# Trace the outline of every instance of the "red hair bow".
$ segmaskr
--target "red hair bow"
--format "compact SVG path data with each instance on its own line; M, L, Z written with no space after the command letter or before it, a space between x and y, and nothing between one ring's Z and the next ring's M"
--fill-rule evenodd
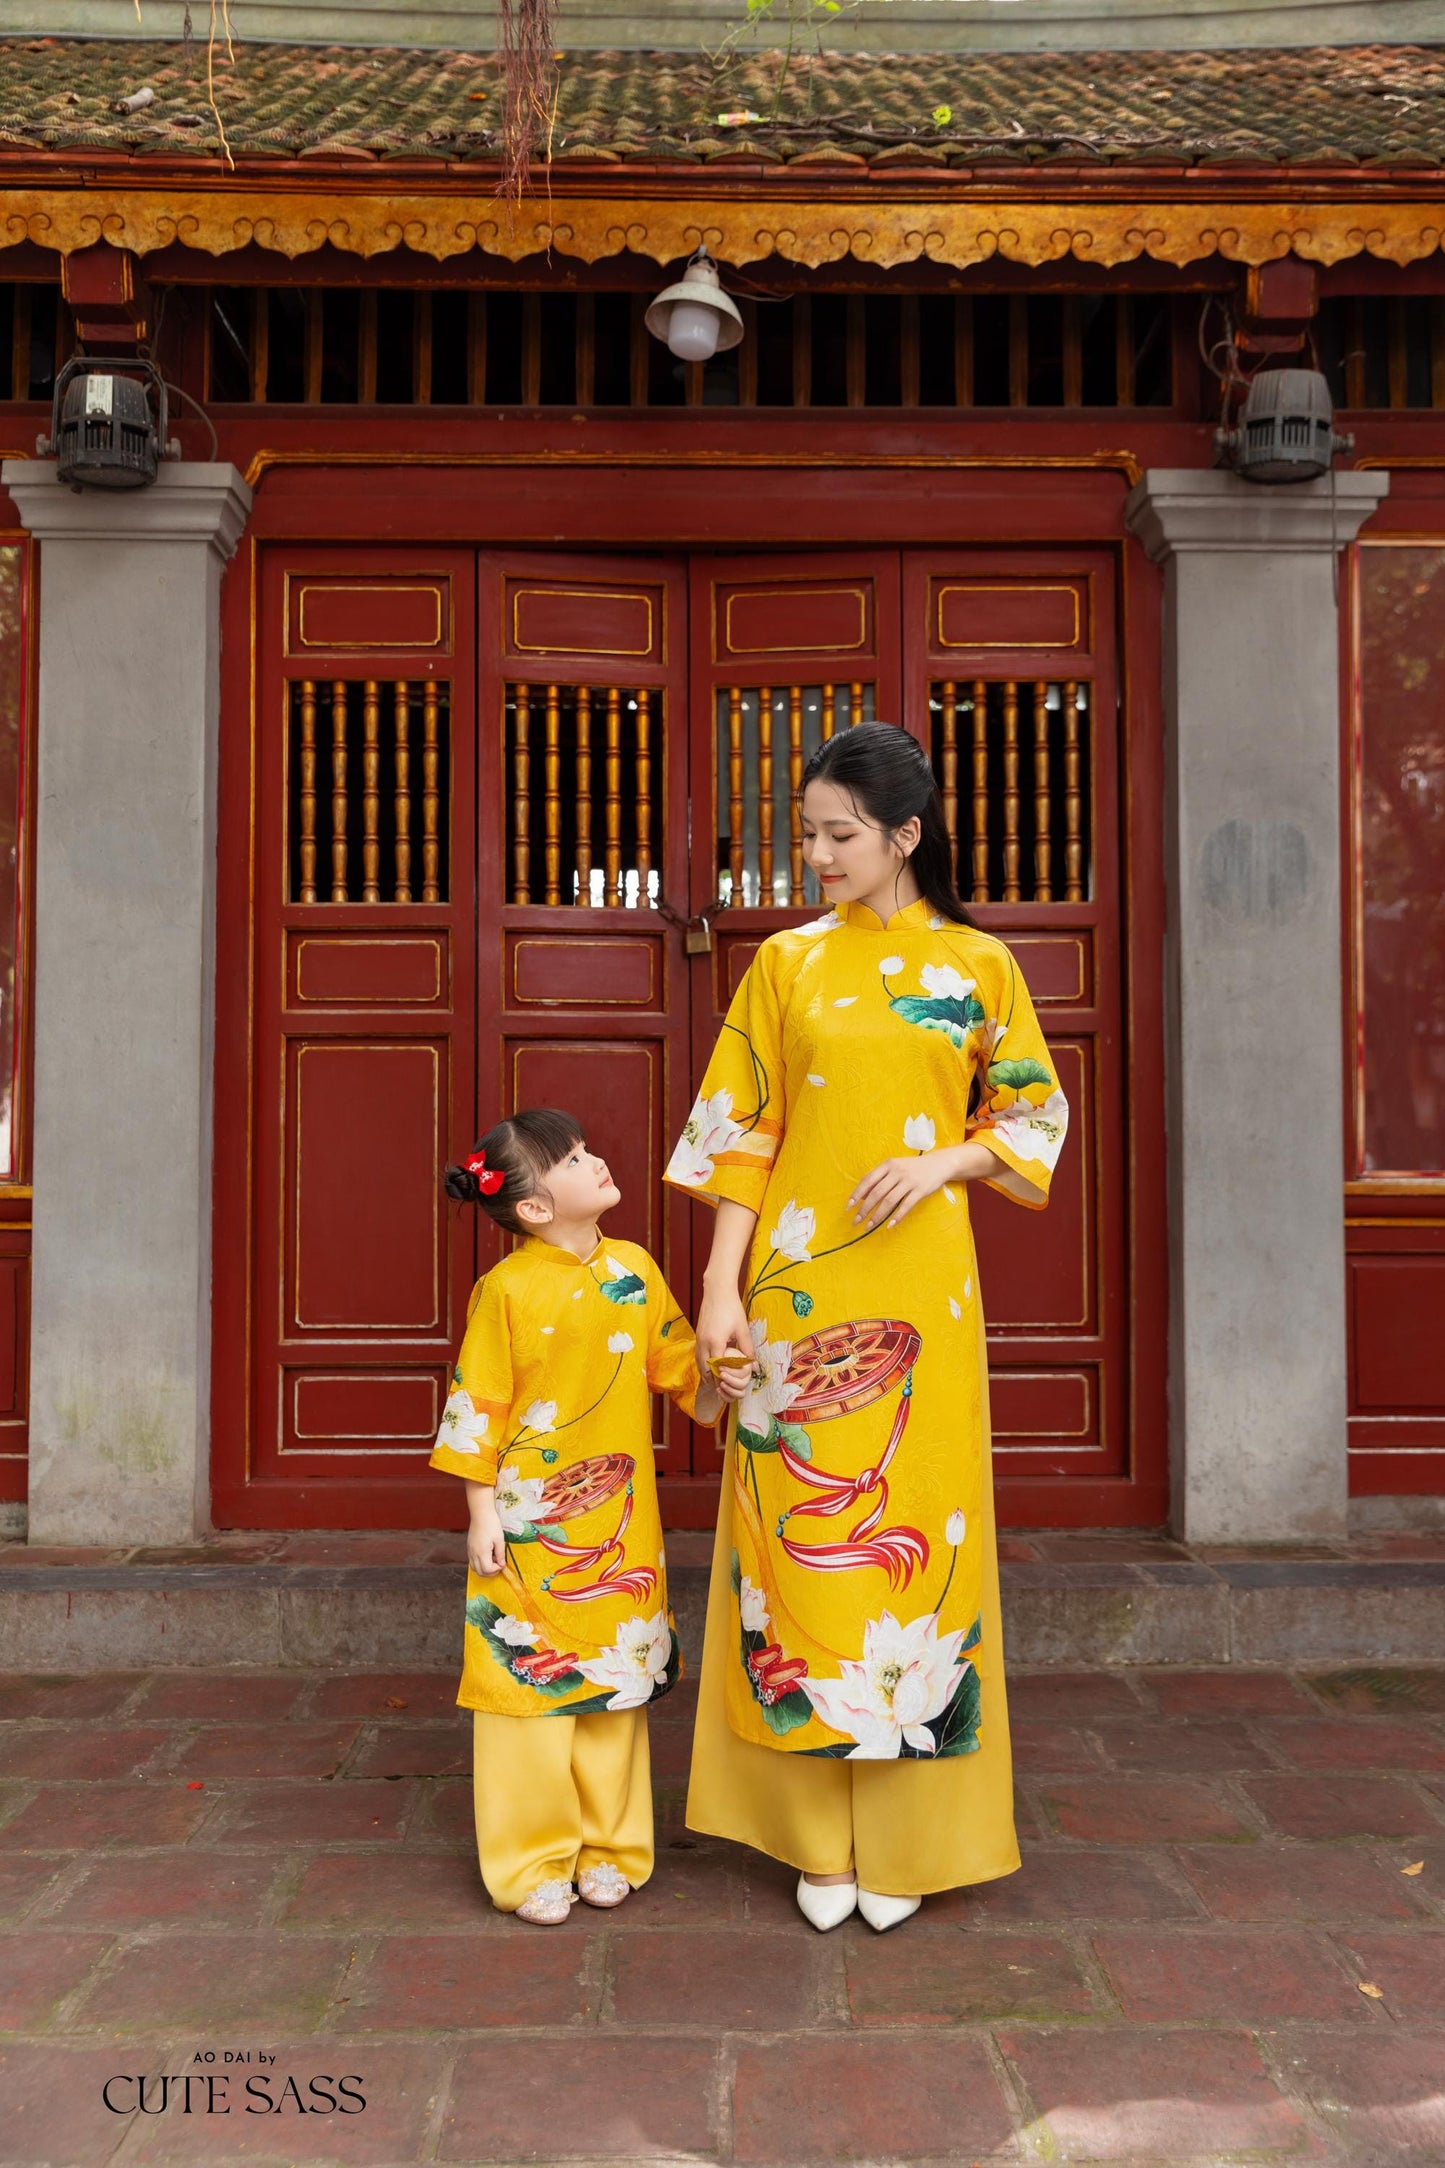
M504 1185L505 1173L500 1170L487 1170L485 1152L479 1149L466 1156L462 1164L476 1178L479 1190L486 1195L493 1195Z

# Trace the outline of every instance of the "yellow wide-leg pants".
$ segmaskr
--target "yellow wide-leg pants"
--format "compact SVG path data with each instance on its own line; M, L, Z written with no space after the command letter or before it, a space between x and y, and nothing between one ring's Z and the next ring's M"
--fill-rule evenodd
M474 1711L474 1812L481 1876L496 1908L514 1912L541 1883L572 1880L585 1866L613 1863L636 1889L651 1876L654 1857L653 1814L646 1710L529 1717Z
M991 1470L985 1446L982 1641L974 1656L980 1676L983 1715L978 1752L942 1760L858 1761L812 1757L764 1747L739 1738L728 1725L724 1702L724 1667L737 1660L730 1599L733 1450L729 1447L722 1481L686 1816L688 1828L741 1842L811 1875L855 1873L861 1887L883 1895L914 1896L998 1878L1021 1866L1013 1818L1011 1759L1005 1691Z

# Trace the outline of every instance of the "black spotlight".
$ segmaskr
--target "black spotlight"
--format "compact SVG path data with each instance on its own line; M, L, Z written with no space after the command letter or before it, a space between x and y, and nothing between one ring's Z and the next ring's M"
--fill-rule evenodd
M166 390L156 365L140 358L85 357L72 358L62 369L55 383L50 439L40 438L37 449L41 456L55 455L58 479L75 488L131 489L156 482L160 457L179 458L179 444L167 440L168 415Z

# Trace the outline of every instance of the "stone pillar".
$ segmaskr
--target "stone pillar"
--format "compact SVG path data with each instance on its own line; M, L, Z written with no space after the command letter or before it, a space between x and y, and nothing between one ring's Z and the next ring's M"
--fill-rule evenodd
M1388 488L1387 476L1358 472L1286 487L1251 484L1228 472L1159 470L1147 474L1128 499L1127 522L1165 572L1166 804L1171 1458L1174 1530L1193 1543L1255 1543L1338 1535L1346 1521L1345 1281L1342 1185L1344 988L1342 963L1339 613L1333 566Z
M165 464L155 486L120 494L61 487L50 461L5 461L1 477L40 553L29 1540L43 1544L183 1543L208 1525L215 866L220 577L245 525L251 494L230 464Z

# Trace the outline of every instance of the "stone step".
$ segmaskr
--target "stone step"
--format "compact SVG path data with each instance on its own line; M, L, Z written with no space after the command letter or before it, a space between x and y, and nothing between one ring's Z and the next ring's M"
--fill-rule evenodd
M461 1539L437 1535L220 1538L187 1551L91 1553L0 1548L0 1661L7 1670L76 1672L168 1667L426 1668L458 1660L462 1590ZM1302 1555L1270 1551L1203 1554L1162 1539L1096 1536L1005 1538L1001 1543L1006 1652L1015 1666L1077 1669L1116 1665L1280 1664L1445 1659L1445 1537L1365 1537ZM706 1603L708 1538L669 1537L670 1586L688 1663L698 1658Z

